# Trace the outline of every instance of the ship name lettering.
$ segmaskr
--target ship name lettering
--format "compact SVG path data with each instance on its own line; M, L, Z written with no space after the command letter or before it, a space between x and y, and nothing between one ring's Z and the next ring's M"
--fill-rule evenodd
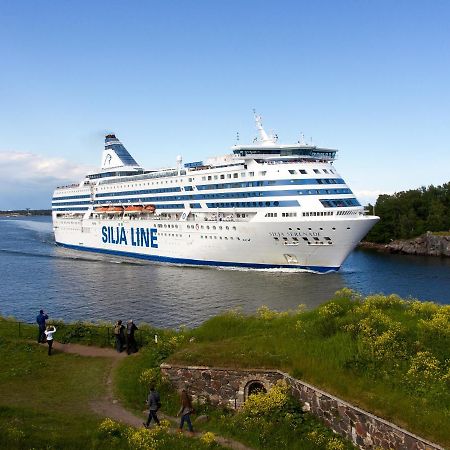
M130 232L130 236L131 246L138 247L147 247L158 248L157 237L157 228L131 227ZM102 235L102 242L106 244L129 245L126 229L122 226L103 226L101 231Z

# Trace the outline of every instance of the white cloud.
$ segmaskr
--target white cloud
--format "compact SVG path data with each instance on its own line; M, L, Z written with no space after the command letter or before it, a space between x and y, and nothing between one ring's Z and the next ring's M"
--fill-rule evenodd
M69 183L76 183L82 180L86 174L94 169L93 167L75 164L62 158L48 157L27 152L13 151L0 151L0 209L20 209L25 207L36 208L50 208L52 192L57 186Z
M366 205L370 203L374 205L379 195L384 194L391 194L394 192L390 192L378 190L360 190L358 191L353 191L356 197L360 202L362 205Z
M14 180L20 180L28 182L38 182L42 180L54 179L64 181L77 181L84 177L88 172L94 168L83 165L78 165L61 158L48 157L31 153L23 152L0 151L0 174L3 180L7 179Z

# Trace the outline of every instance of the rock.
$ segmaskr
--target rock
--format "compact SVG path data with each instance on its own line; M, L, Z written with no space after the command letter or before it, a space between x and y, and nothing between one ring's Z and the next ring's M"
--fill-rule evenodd
M209 416L205 415L201 415L196 418L195 423L198 424L205 423L209 421Z
M388 244L378 244L367 242L362 242L359 246L360 248L371 249L384 252L415 255L450 257L450 234L442 236L427 232L427 233L414 239L406 240L399 240L393 241Z

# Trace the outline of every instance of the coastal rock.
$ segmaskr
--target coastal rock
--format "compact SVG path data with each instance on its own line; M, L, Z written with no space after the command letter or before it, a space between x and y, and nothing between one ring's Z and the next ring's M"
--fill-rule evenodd
M387 244L379 244L368 242L363 242L358 246L361 248L372 249L389 253L394 253L414 255L450 257L450 233L447 235L436 235L428 231L427 233L414 239L393 241Z

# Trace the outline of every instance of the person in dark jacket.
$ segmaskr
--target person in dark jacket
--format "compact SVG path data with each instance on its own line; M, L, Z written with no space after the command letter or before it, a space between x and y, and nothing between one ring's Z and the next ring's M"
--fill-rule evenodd
M150 386L150 391L148 397L147 403L149 408L149 414L146 423L142 424L147 428L148 428L152 419L152 418L159 426L160 422L157 416L157 412L161 405L159 393L156 391L154 386Z
M114 332L116 347L117 352L121 353L125 345L125 332L124 334L125 326L122 324L122 320L118 320L115 325L114 330Z
M46 320L48 319L48 315L41 309L39 313L36 318L36 322L37 322L39 328L38 333L38 343L45 343L46 341L45 333L46 327Z
M137 352L138 351L137 344L135 339L134 334L138 329L138 328L133 322L133 320L129 320L127 324L126 334L127 352L128 354Z

